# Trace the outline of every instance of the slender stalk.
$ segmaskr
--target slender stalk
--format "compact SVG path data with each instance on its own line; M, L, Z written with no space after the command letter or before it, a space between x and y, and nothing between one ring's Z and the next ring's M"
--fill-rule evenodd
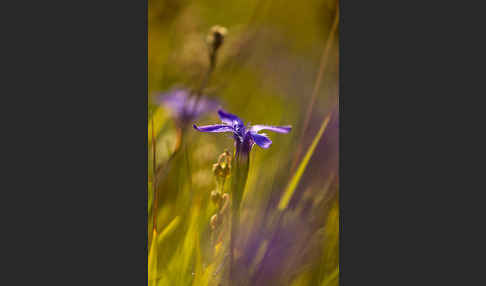
M230 239L230 270L229 281L229 285L231 285L233 281L236 281L236 275L235 254L234 252L235 248L235 242L237 235L237 231L239 227L239 210L233 210L232 213L232 217Z
M307 130L310 120L312 112L313 107L315 103L316 98L321 85L323 75L328 62L330 50L332 45L333 44L339 21L339 8L338 6L336 13L333 24L332 24L329 38L322 52L321 57L320 65L317 77L314 85L312 94L311 99L307 107L305 120L303 126L301 130L300 138L301 142L298 146L293 161L291 169L291 173L293 173L296 167L297 162L302 150L303 141L305 132Z
M209 82L210 77L212 73L214 70L215 63L211 59L209 67L206 73L205 74L201 84L195 94L197 98L198 101L202 94L202 92ZM197 101L196 102L197 104Z
M153 160L153 205L152 209L153 215L153 229L157 232L157 215L159 195L158 188L158 177L164 178L162 176L164 172L168 167L175 156L180 150L182 145L183 130L179 128L177 130L177 134L176 139L177 137L175 148L173 152L169 157L166 163L161 166L157 169L156 156L156 140L154 134L154 121L153 118L151 122L152 128L152 138Z
M248 175L250 161L249 154L249 150L242 150L242 143L237 144L234 159L234 166L231 179L231 183L232 217L230 239L230 266L229 285L233 285L238 282L235 259L236 240L238 236L240 215L240 207L242 198Z
M214 51L210 50L209 55L210 63L207 71L204 75L204 77L201 83L201 84L195 93L196 99L194 104L193 105L193 110L195 110L196 109L203 92L204 88L206 87L209 82L210 77L214 70L216 63L216 55L217 55L216 51Z
M157 170L156 175L158 178L162 179L165 172L168 168L170 164L172 161L182 148L181 148L183 144L183 137L184 129L179 128L175 130L177 131L176 137L176 141L174 150L170 155L165 164L161 165Z

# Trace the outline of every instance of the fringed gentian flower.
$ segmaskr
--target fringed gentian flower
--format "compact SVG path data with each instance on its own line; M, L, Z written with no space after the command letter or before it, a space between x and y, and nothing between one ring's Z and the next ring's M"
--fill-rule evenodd
M272 143L265 133L259 134L258 132L262 130L268 130L280 133L287 133L291 130L291 126L280 126L258 125L253 125L245 126L242 120L235 115L226 112L220 109L218 112L219 116L223 123L224 124L219 124L203 126L199 127L195 125L192 126L197 130L203 132L232 132L235 140L236 153L244 153L248 154L255 143L262 148L268 148Z
M174 90L161 94L157 97L157 101L165 107L169 109L175 119L181 127L186 125L204 114L214 110L218 108L219 104L216 100L213 100L203 96L192 96L190 91L185 89L174 89Z
M239 187L239 191L235 193L233 197L236 201L235 207L239 207L239 204L246 181L249 165L249 154L254 144L266 149L273 143L264 133L260 134L258 132L262 130L268 130L280 133L287 133L291 130L291 126L250 125L245 126L242 120L235 115L226 112L220 109L218 110L218 114L223 124L208 125L199 127L194 124L193 127L200 132L210 132L215 133L228 132L232 132L235 143L235 151L234 158L235 166L233 174L232 184L236 183Z
M240 205L247 179L249 167L249 154L254 144L266 149L273 143L265 134L257 133L262 130L268 130L280 133L287 133L291 130L291 126L245 125L242 120L235 115L226 112L220 109L218 112L219 116L223 123L214 125L200 126L192 125L197 130L203 132L211 132L215 133L228 132L232 132L235 143L234 166L232 169L231 181L232 217L231 229L230 250L230 281L239 281L237 266L234 259L234 255L235 241L238 236L239 220L240 212L239 214Z

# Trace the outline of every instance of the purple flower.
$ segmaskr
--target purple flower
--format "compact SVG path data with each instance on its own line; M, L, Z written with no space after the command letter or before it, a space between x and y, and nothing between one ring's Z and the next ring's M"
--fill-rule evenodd
M280 133L287 133L291 130L291 126L279 126L257 125L251 125L245 126L242 120L235 115L226 112L220 109L218 112L219 116L223 123L224 124L219 124L203 126L192 125L197 130L203 132L232 132L236 145L236 152L239 153L240 151L249 152L254 144L256 144L262 148L268 148L272 143L265 133L259 134L258 132L262 130L268 130Z
M184 125L189 122L195 119L204 114L216 109L220 105L217 101L201 96L198 98L192 95L190 91L185 89L174 89L174 90L161 94L157 96L157 101L165 107L169 109L174 117L181 123Z

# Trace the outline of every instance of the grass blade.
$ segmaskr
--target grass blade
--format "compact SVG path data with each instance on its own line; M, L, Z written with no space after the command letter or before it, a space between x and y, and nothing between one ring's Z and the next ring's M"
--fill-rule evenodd
M326 279L322 281L321 286L338 285L338 283L332 284L330 283L332 282L339 278L339 267L336 267L336 268ZM338 282L337 280L336 282Z
M157 240L158 243L161 244L163 240L175 231L179 225L181 220L180 216L176 216L164 229L161 233Z
M307 151L297 170L294 174L283 195L279 203L278 208L281 212L286 209L291 198L295 190L298 185L303 174L312 156L314 151L328 124L331 116L330 113L324 120L320 128L311 145Z
M157 257L158 253L157 246L157 234L155 229L153 229L152 241L150 247L148 257L148 285L151 286L156 286L157 276Z
M148 143L150 147L150 145L154 139L154 135L156 139L157 138L163 126L168 119L168 116L166 110L162 108L157 108L154 112L152 116L149 120L155 122L154 124L149 125L148 132Z

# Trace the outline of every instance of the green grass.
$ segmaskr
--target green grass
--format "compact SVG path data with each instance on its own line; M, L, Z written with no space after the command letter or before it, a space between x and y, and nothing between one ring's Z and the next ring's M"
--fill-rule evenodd
M282 211L286 209L290 200L298 185L307 166L314 151L326 128L330 120L330 116L327 116L323 121L321 126L311 145L305 155L297 170L293 175L288 186L285 191L279 203L278 208Z
M252 285L339 285L339 179L338 164L331 160L338 153L338 139L336 133L338 86L338 56L336 42L329 51L329 58L312 107L312 119L306 133L301 133L319 69L321 53L326 44L334 18L336 2L311 0L284 3L280 1L193 1L183 0L157 1L149 0L149 80L148 157L148 269L149 285L159 286ZM167 109L154 103L153 93L166 91L176 85L193 88L198 86L207 68L207 52L204 41L208 28L217 24L226 26L229 32L221 49L216 67L204 92L221 102L223 108L242 117L246 123L280 125L292 124L293 130L288 134L267 133L274 143L268 150L254 146L250 156L250 166L240 208L240 225L235 245L239 281L228 281L229 272L230 212L225 212L221 223L214 229L210 226L211 217L219 211L219 206L212 201L209 194L218 187L211 168L224 150L233 151L233 140L231 136L199 133L190 127L179 133L178 125ZM220 121L215 111L196 120L198 124L213 124ZM231 176L221 191L231 195ZM152 221L155 214L157 227L155 232ZM178 133L182 136L182 144L178 147ZM299 148L303 151L302 157L296 152ZM292 166L296 161L298 166L292 171Z

